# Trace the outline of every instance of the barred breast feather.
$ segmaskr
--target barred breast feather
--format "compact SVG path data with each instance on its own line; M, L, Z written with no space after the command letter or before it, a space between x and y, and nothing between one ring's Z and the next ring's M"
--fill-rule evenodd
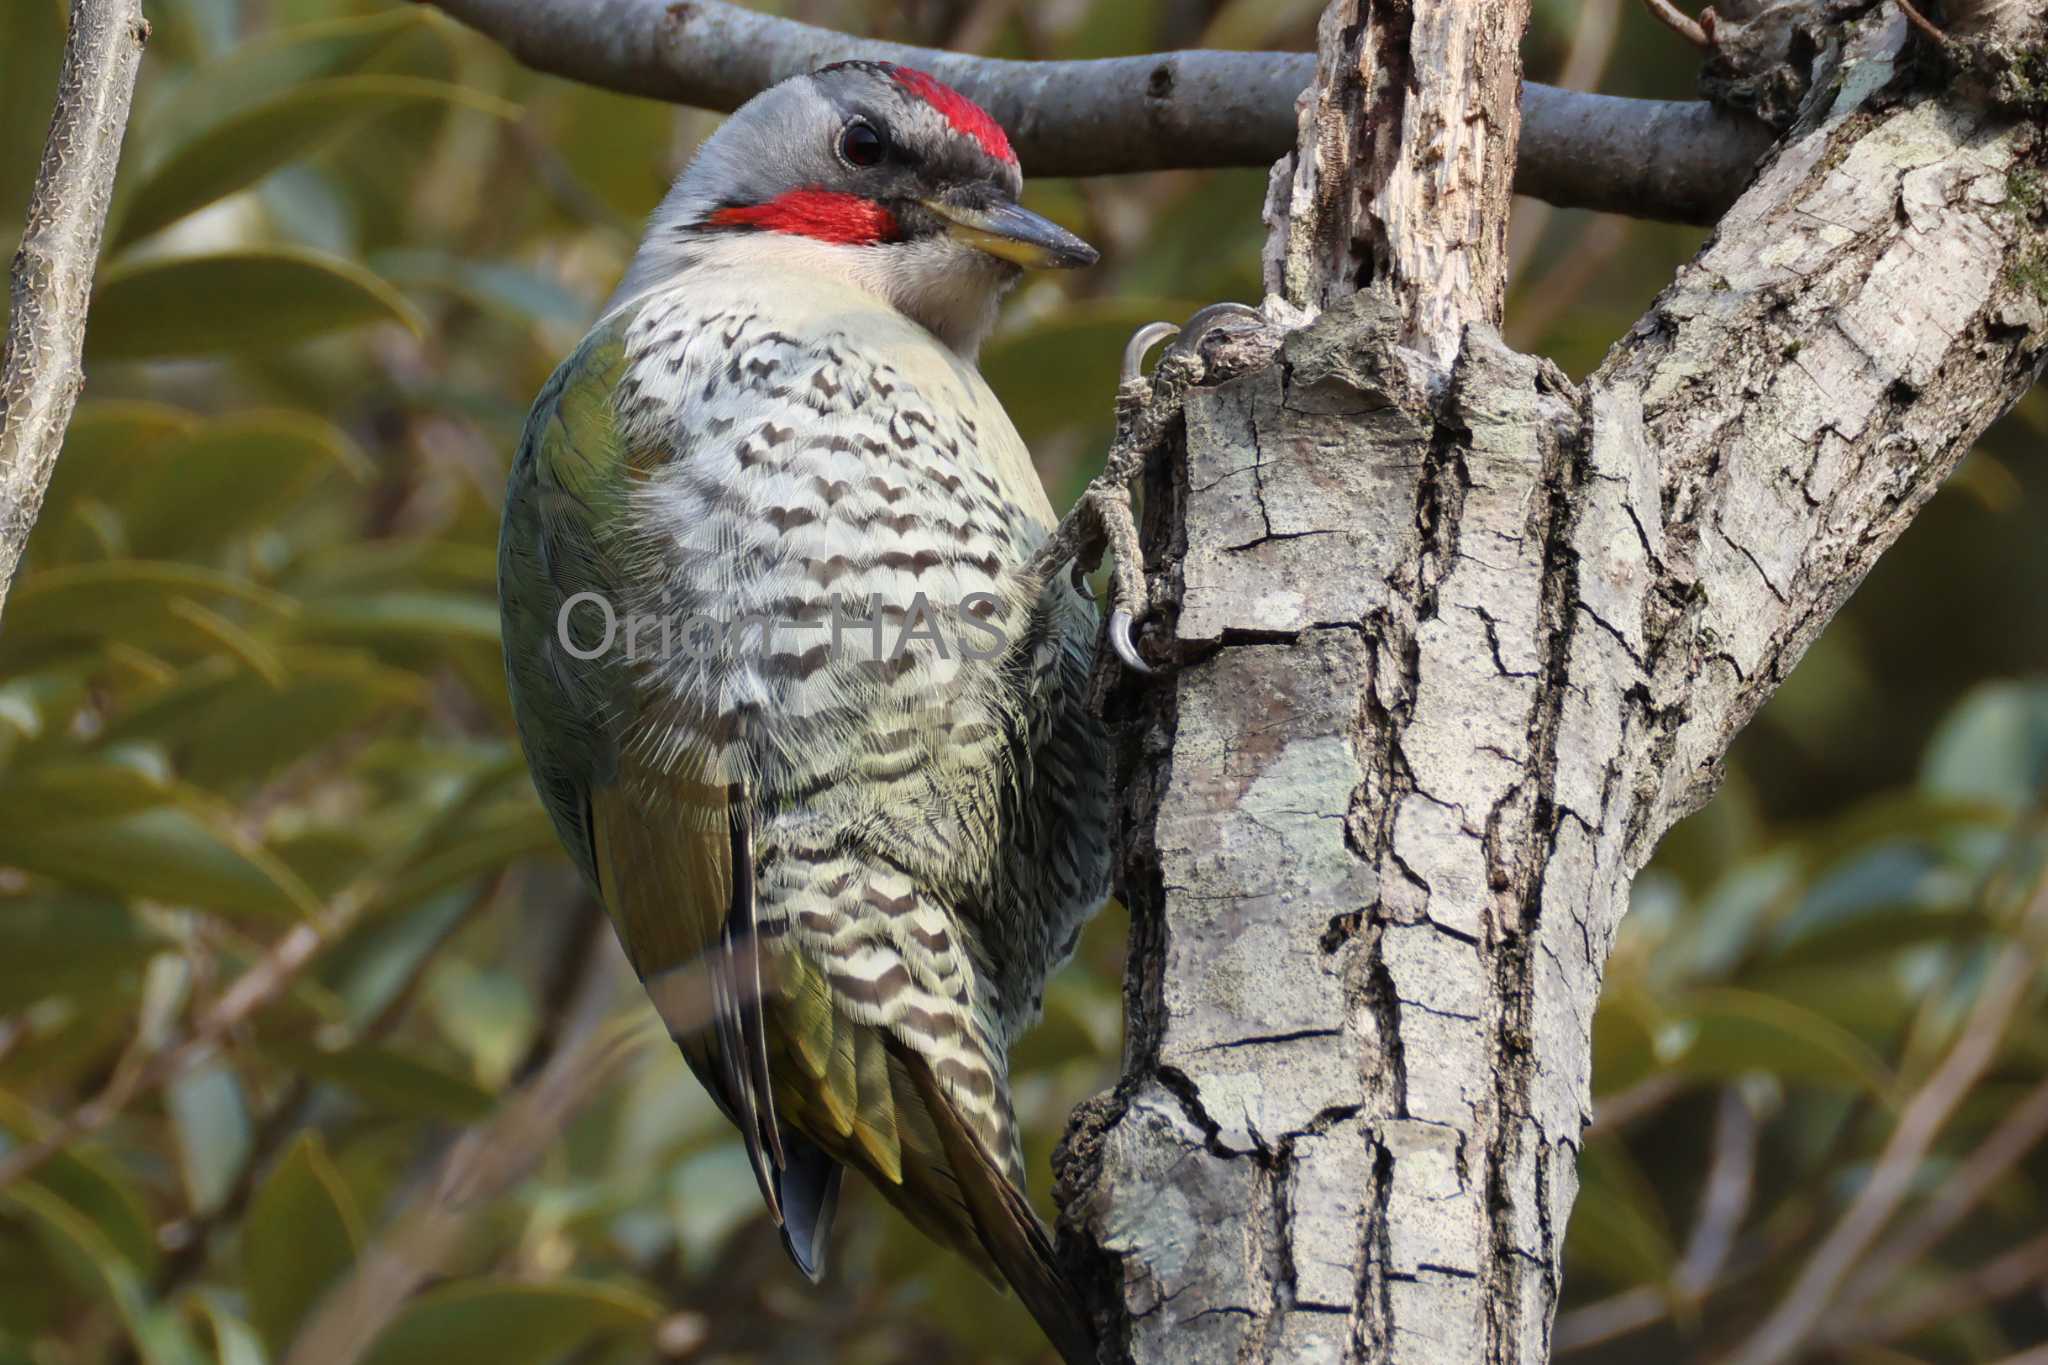
M793 1257L817 1274L841 1166L855 1166L930 1235L1016 1282L1052 1261L1028 1204L1008 1089L1007 1048L1039 1010L1044 983L1107 891L1105 743L1082 698L1095 629L1093 607L1064 582L1026 583L1018 570L1052 527L1051 508L1015 430L971 364L859 288L808 279L785 289L729 271L699 270L612 313L567 361L537 402L510 481L500 568L508 675L536 783L566 843L603 900L657 1006L682 999L704 963L717 1026L678 1037L692 1065L740 1128ZM601 651L604 610L585 598L560 634L564 606L586 592L604 599L617 633ZM703 633L735 621L755 622L715 650ZM1017 1283L1028 1302L1062 1292L1057 1285Z

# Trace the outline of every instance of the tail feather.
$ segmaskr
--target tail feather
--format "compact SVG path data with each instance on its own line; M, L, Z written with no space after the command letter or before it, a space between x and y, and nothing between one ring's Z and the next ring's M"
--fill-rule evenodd
M786 1160L774 1175L781 1218L780 1229L783 1245L800 1270L814 1283L822 1280L826 1268L828 1241L836 1210L843 1166L797 1131L789 1130L782 1135Z
M1019 1189L1003 1172L956 1112L924 1058L907 1055L902 1059L932 1118L980 1243L1068 1365L1097 1365L1096 1338L1073 1287L1058 1265L1050 1233Z

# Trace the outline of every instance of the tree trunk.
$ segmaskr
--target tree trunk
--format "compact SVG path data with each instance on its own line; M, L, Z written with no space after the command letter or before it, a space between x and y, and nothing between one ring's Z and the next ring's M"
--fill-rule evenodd
M1603 965L1635 874L1666 828L1708 798L1728 744L1986 425L2018 399L2048 357L2043 134L2010 58L2041 51L2044 20L2029 7L1986 7L1938 52L1889 4L1812 9L1810 66L1751 73L1802 93L1789 133L1709 244L1582 387L1496 335L1523 3L1342 0L1324 18L1316 85L1303 97L1301 150L1274 175L1266 332L1217 333L1145 500L1155 591L1181 664L1168 680L1122 688L1124 887L1133 918L1124 1080L1078 1115L1057 1164L1064 1231L1115 1359L1162 1361L1546 1361L1581 1132L1590 1115L1591 1024Z

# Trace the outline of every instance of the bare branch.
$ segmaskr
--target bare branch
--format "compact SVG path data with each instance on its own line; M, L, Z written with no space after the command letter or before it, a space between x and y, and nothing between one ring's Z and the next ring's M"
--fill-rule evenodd
M138 0L74 0L54 114L12 274L11 312L4 352L0 352L0 610L35 521L83 381L82 356L90 290L141 55L150 30Z
M1704 101L1641 100L1561 90L1525 81L1522 90L1523 133L1514 182L1515 191L1563 207L1584 208L1632 217L1701 224L1715 223L1741 192L1775 135L1761 122L1722 110Z
M983 103L1003 122L1029 171L1037 175L1090 175L1218 166L1268 166L1292 150L1296 140L1296 100L1314 74L1313 54L1190 50L1092 61L1035 62L1002 60L863 39L710 0L427 0L488 36L532 68L621 92L728 112L771 83L831 61L855 58L894 60L924 67ZM1709 223L1739 194L1773 135L1759 123L1699 102L1628 100L1525 84L1521 160L1515 190L1555 204L1686 222Z

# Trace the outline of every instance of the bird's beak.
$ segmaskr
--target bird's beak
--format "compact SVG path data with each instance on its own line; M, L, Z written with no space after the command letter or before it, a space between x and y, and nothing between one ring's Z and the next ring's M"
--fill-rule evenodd
M948 223L947 235L989 254L1028 268L1076 268L1094 265L1100 254L1085 241L1048 219L1011 202L971 207L931 199L923 205Z

